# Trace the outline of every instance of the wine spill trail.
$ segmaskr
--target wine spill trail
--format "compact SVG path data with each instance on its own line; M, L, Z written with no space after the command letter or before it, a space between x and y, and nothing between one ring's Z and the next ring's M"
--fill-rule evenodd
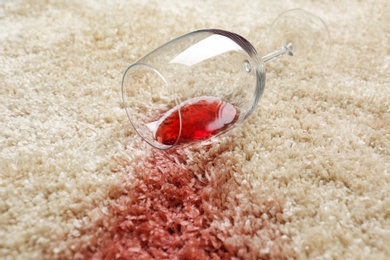
M226 143L204 156L195 157L189 150L174 150L167 152L154 150L150 155L137 162L116 158L118 166L116 170L134 163L133 171L120 187L112 189L109 194L111 198L108 211L96 229L87 231L92 237L87 246L76 246L76 257L82 259L229 259L233 257L246 258L291 258L292 252L287 245L289 241L279 230L280 222L276 216L282 213L281 202L277 199L270 199L269 195L260 194L255 203L261 200L263 205L255 205L251 200L248 187L241 186L232 175L236 162L230 155L231 144ZM256 242L256 247L250 245ZM262 254L260 249L264 249Z

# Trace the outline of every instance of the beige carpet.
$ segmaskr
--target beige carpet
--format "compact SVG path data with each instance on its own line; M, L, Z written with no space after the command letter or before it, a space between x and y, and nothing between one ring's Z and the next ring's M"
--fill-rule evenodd
M22 1L0 0L0 259L164 259L235 259L390 259L390 2L386 0L374 1L307 1L302 0L262 1L91 1ZM128 65L171 38L200 28L218 28L233 31L245 37L262 51L270 24L282 12L294 8L303 8L320 16L327 23L332 39L332 53L326 73L288 73L276 63L267 65L267 80L265 92L254 114L242 125L213 143L164 152L154 150L145 144L131 128L121 104L120 88L122 75Z

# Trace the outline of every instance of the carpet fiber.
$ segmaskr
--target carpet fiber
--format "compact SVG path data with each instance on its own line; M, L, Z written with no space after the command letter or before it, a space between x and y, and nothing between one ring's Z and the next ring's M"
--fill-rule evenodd
M390 259L390 46L390 4L387 0L352 1L346 0L325 2L300 0L262 1L130 1L0 0L0 259L221 259ZM304 61L289 72L280 62L266 64L267 79L265 92L256 110L245 123L214 141L164 152L152 149L139 138L131 127L121 103L120 87L122 76L127 66L143 55L176 36L201 28L219 28L237 33L248 39L260 53L265 53L267 34L272 22L280 13L292 8L302 8L320 16L328 26L332 40L332 51L327 68L324 72L311 68L309 63Z

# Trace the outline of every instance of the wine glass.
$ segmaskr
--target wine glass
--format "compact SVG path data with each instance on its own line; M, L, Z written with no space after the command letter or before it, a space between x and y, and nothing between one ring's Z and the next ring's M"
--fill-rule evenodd
M276 58L283 56L290 56L297 62L307 59L313 61L313 65L321 65L325 63L329 52L329 34L325 25L319 18L314 15L302 10L295 9L284 13L276 19L272 27L270 38L270 43L275 46L275 50L261 57L249 41L235 33L217 29L208 29L195 31L184 35L170 41L152 51L128 67L124 74L122 82L122 97L125 110L130 121L136 132L148 143L156 148L165 150L180 145L184 145L213 138L227 132L245 121L254 111L264 90L266 74L264 64Z

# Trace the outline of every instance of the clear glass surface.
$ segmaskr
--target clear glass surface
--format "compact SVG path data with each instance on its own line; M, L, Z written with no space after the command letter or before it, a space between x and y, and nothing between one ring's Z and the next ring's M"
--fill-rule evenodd
M160 149L168 149L177 144L183 144L189 141L181 142L183 121L187 122L203 114L191 113L191 118L187 117L183 118L183 108L186 104L195 103L201 99L205 100L225 103L233 106L237 111L237 117L232 124L223 127L209 136L194 137L194 141L199 141L222 134L244 121L254 110L264 89L265 75L263 63L254 48L247 40L236 34L221 30L200 30L179 37L150 52L128 68L124 74L122 86L123 101L128 116L137 133L146 141L153 146ZM178 113L179 124L174 142L166 143L156 140L156 132L164 119L174 112L175 109Z
M297 9L282 14L275 20L270 33L269 41L272 51L264 56L260 57L253 46L244 38L234 33L215 29L201 30L189 33L172 40L147 54L136 62L128 67L124 74L122 82L122 95L124 107L134 129L146 142L158 149L168 149L175 146L188 144L209 139L222 134L242 123L255 109L264 90L265 84L265 71L264 64L281 56L290 56L290 63L286 64L285 69L292 71L297 68L303 69L298 64L304 60L312 66L323 66L327 61L330 49L330 38L327 28L321 19L303 10Z
M285 55L292 57L287 57L283 60L284 70L296 73L301 69L301 74L307 73L311 70L325 67L329 58L330 50L330 36L326 25L319 17L304 10L300 9L292 9L281 14L276 18L271 27L268 34L269 52L291 43L290 55Z

